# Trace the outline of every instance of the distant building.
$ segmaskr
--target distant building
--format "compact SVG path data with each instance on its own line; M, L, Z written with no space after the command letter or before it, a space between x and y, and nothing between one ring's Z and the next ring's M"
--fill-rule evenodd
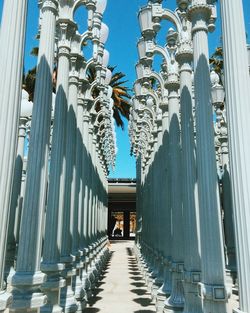
M109 239L114 240L127 240L135 238L136 226L136 179L129 179L123 178L121 179L109 179L108 200L108 231Z

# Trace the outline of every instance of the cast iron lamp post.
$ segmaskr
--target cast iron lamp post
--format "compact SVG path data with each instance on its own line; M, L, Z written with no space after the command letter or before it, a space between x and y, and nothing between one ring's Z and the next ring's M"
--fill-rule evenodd
M236 263L234 231L233 212L232 194L231 183L230 166L229 161L228 132L226 118L225 114L226 112L225 94L224 87L219 84L219 75L212 71L211 76L212 90L211 94L212 98L212 103L215 109L216 119L215 127L217 128L218 138L220 145L221 150L220 152L221 172L222 194L222 206L223 210L224 224L226 255L226 260L227 274L231 276L230 280L233 280L233 283L235 283L236 275Z
M248 61L247 54L245 29L242 0L236 0L231 3L222 0L220 1L221 9L222 32L224 59L225 87L228 130L229 144L230 170L232 187L234 218L236 246L239 289L239 311L244 312L250 312L250 278L249 274L250 260L250 228L249 230L250 216L249 210L250 204L250 187L249 183L250 167L247 160L250 152L249 129L249 100L250 98Z
M16 255L17 250L16 249L18 242L19 235L18 232L20 224L21 208L21 193L22 183L23 169L23 165L25 150L25 138L27 138L27 131L28 125L31 119L32 109L33 103L29 100L29 96L28 92L23 89L22 92L21 109L19 123L18 136L17 151L15 163L14 177L13 182L11 198L10 217L9 221L6 258L5 270L6 278L10 272L14 270L15 265L14 262Z
M5 1L3 7L0 37L1 41L0 58L1 79L0 82L0 97L1 101L0 116L0 128L1 132L0 151L1 176L0 181L0 212L1 216L0 233L0 312L2 312L11 304L12 296L5 290L4 283L4 273L6 249L8 229L9 215L11 199L11 192L16 154L17 131L20 111L21 93L21 85L23 66L24 47L27 9L27 0L19 2L13 1Z
M27 172L27 177L20 231L19 244L16 271L9 281L13 288L13 303L11 309L14 312L25 312L29 311L36 312L46 303L46 297L40 292L39 288L47 276L40 271L41 245L42 233L42 223L45 206L48 169L49 136L51 113L52 87L52 74L54 57L56 17L58 12L58 1L44 1L41 8L42 15L38 63L32 117Z

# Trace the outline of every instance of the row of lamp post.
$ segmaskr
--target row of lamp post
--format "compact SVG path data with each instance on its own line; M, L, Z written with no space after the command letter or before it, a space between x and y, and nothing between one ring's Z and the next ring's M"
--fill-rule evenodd
M162 0L152 0L138 12L142 37L138 42L139 61L136 67L137 79L134 85L135 94L130 117L130 134L132 149L137 158L138 190L137 199L138 207L136 248L139 264L156 305L157 312L229 312L232 307L231 292L236 280L236 266L235 245L237 253L239 290L240 300L238 310L245 312L250 310L249 301L246 294L249 290L249 276L245 267L249 260L249 246L250 234L245 223L250 220L247 207L249 190L247 175L249 167L244 161L248 153L247 125L241 126L240 118L246 122L247 109L243 118L243 111L247 104L249 79L242 4L240 0L232 6L226 1L221 1L222 34L224 51L225 93L215 72L210 74L208 52L208 32L213 31L216 17L216 1L198 0L177 0L177 8L174 12L162 6ZM158 35L163 19L171 22L173 27L168 30L166 43L163 47L157 43ZM156 54L162 57L160 71L156 72L154 68ZM233 31L236 19L240 20L239 34ZM239 75L240 70L244 71L244 83Z
M23 47L25 36L25 21L27 10L27 1L4 1L1 36L5 49L1 48L1 70L5 79L1 79L1 127L4 131L4 139L1 150L1 211L0 302L0 313L9 307L10 312L82 312L91 296L108 258L106 229L107 225L107 177L110 167L115 165L116 141L113 117L112 89L109 85L112 74L108 68L109 54L104 47L108 37L108 27L102 22L107 0L70 1L44 0L39 2L40 13L39 28L39 52L32 115L27 93L23 91L22 109L20 114L21 75L23 58ZM75 13L80 6L84 6L88 14L86 31L81 34L78 30L79 25L74 21ZM25 147L25 125L31 116L31 121L27 162L27 170L24 182L22 178L24 152L27 155L27 144ZM56 94L52 94L53 67L57 61ZM88 61L83 52L87 41L92 46L92 57ZM89 77L90 71L95 73L92 82ZM16 25L10 22L15 14ZM12 62L7 61L8 56L12 58ZM7 249L7 254L5 267L5 253Z

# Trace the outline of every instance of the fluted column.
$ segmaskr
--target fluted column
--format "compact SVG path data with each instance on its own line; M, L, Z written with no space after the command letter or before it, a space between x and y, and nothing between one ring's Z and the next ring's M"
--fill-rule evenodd
M147 227L147 234L145 242L147 250L147 265L146 276L145 280L149 291L151 291L153 280L156 276L157 272L157 268L155 266L155 259L154 255L155 251L154 230L152 226L155 224L155 213L153 200L154 198L153 194L154 190L153 177L154 172L153 169L153 162L156 143L156 132L152 130L152 151L147 167L147 187L148 191L147 212L147 216L148 220Z
M25 34L27 6L27 0L19 1L6 1L4 3L1 23L0 36L1 43L0 56L0 68L1 72L0 89L0 129L1 133L0 146L0 162L1 166L0 189L0 213L1 217L0 228L0 313L10 304L11 297L8 293L4 291L4 282L3 280L7 239L9 214L11 197L11 192L16 154L17 136L21 97L21 86L22 78Z
M180 92L181 114L181 131L182 153L182 182L183 189L182 193L183 199L184 230L184 279L185 299L184 312L190 312L202 313L201 299L198 296L198 292L197 283L200 282L201 276L200 244L199 231L199 208L197 182L196 159L196 151L194 133L192 98L192 64L193 54L190 41L182 44L177 55L177 59L180 65Z
M82 272L82 284L84 289L89 297L90 293L90 283L87 271L88 269L89 259L88 254L89 256L88 237L89 226L88 219L89 213L88 208L89 176L89 157L88 150L89 128L89 119L88 104L88 100L80 101L80 98L78 101L78 137L82 139L82 149L81 151L82 155L81 166L82 170L81 174L82 188L82 205L83 213L82 211L81 230L81 249L83 252L83 258L84 266Z
M42 287L48 297L48 303L40 310L43 312L62 312L60 305L61 288L65 286L65 281L61 276L61 272L65 269L65 265L60 259L61 254L62 236L64 226L62 217L63 215L63 199L65 168L65 158L64 154L65 144L65 130L67 106L68 88L69 62L69 44L66 40L67 25L61 23L59 25L61 33L59 42L58 61L57 88L55 103L52 143L51 151L50 172L48 194L48 202L47 209L43 256L42 269L48 276L48 280Z
M250 278L249 274L250 262L250 231L249 227L250 219L250 184L249 180L250 174L250 168L248 158L250 154L249 123L249 102L250 97L248 64L246 44L246 36L243 13L242 0L236 0L230 3L224 0L221 0L221 10L223 42L225 79L226 101L226 106L228 119L230 168L231 173L235 229L239 287L240 300L239 309L242 312L250 312Z
M89 184L88 193L88 235L89 241L88 246L89 244L90 254L91 254L93 240L92 227L92 214L93 206L92 208L93 201L92 197L93 193L92 186L92 182L93 162L92 152L93 148L93 130L92 119L90 116L89 131L89 142L88 146L89 158L89 165L88 163L89 169L89 181L88 186Z
M162 130L163 128L162 150L163 168L161 169L163 177L162 184L164 191L162 194L162 204L163 208L161 217L163 225L162 225L163 251L164 277L164 281L162 285L157 292L156 306L157 312L163 312L164 306L164 302L171 293L171 284L172 286L171 277L171 247L172 243L171 236L171 219L170 196L170 184L169 161L169 128L168 111L168 107L167 103L161 103L162 115Z
M155 161L157 153L157 127L155 124L155 128L153 131L153 149L152 153L149 167L150 183L150 199L149 203L150 209L150 225L157 225L157 216L156 193L155 194L156 187L156 177L157 165ZM151 296L153 299L153 290L157 289L157 287L153 285L154 281L158 274L159 269L157 264L158 256L157 245L158 247L157 236L157 230L151 226L150 229L150 236L149 240L150 248L150 263L148 281L148 288L151 292Z
M91 112L90 114L89 133L89 137L88 150L89 154L88 171L89 169L88 176L89 177L88 184L88 236L89 240L88 244L89 248L89 254L88 273L89 279L91 283L91 290L94 286L95 278L93 274L93 267L92 269L93 261L93 252L94 248L93 243L94 243L93 224L93 199L94 195L93 188L93 173L95 169L94 166L93 152L94 148L93 143L93 127L94 129L93 122L93 117Z
M66 139L66 167L65 190L65 196L67 199L67 205L70 206L71 215L70 222L70 231L72 238L72 253L76 258L74 266L76 269L76 274L73 278L73 289L75 293L75 296L78 302L78 308L77 312L82 312L86 305L85 298L84 300L85 293L82 285L81 276L81 272L83 265L81 259L83 252L80 248L80 230L79 225L82 221L82 181L81 183L82 157L81 149L82 143L82 136L78 137L81 140L77 140L77 129L78 119L80 119L81 127L82 129L82 116L78 116L77 107L78 109L78 87L79 81L77 67L77 56L73 55L71 57L71 67L69 83L69 94Z
M141 249L141 241L142 223L142 200L141 196L142 182L141 155L139 154L136 159L136 237L135 239L137 248Z
M17 239L15 235L15 224L20 222L19 216L20 216L19 208L20 192L21 192L22 176L23 165L24 149L26 133L26 124L29 118L24 117L23 119L21 116L19 124L18 138L17 153L15 163L14 176L12 190L10 211L10 215L8 231L7 248L6 256L5 273L6 278L10 271L14 269L14 259L15 261Z
M222 122L220 142L221 143L222 165L223 170L222 173L222 201L224 213L224 223L225 239L227 258L226 267L233 280L234 284L237 276L236 256L235 235L235 229L233 211L232 188L231 179L231 175L229 163L229 157L228 136L228 132L226 123Z
M156 259L157 275L153 282L152 290L151 291L152 295L151 296L153 300L156 300L157 295L157 291L161 286L163 282L164 275L164 271L162 254L163 248L162 250L164 244L162 240L162 230L164 226L162 219L162 209L163 207L161 201L161 197L158 193L158 185L159 179L162 179L162 166L163 166L161 157L162 143L163 138L162 129L162 119L161 112L156 112L157 130L157 138L156 151L154 161L154 167L155 165L154 174L154 187L153 194L155 195L154 206L156 222L154 224L158 226L154 230L155 234L156 250Z
M225 267L220 210L214 142L214 136L213 119L211 99L211 86L208 62L208 37L207 39L208 24L211 13L210 9L205 0L193 0L192 5L189 10L189 15L192 22L193 50L194 50L194 74L195 96L196 118L197 169L200 223L201 251L201 261L202 278L199 284L199 294L202 298L203 312L218 312L222 313L227 311L226 306L228 295L228 291L225 285Z
M97 163L96 142L96 126L93 126L92 145L91 156L92 154L92 167L93 165L92 174L91 184L92 188L92 197L91 222L90 226L91 228L92 240L91 244L92 248L91 255L91 265L92 281L92 288L94 287L97 280L96 261L96 250L97 246L96 229L96 214L98 198L97 191L98 178L97 173ZM95 114L93 114L93 124L95 120Z
M178 90L179 88L178 75L175 73L171 73L168 79L167 86L169 93L168 100L169 98L169 149L170 183L170 202L172 218L172 261L171 265L172 279L172 289L170 297L165 301L164 312L178 312L183 310L184 302L184 298L182 281L183 277L183 266L184 258L183 247L184 249L183 240L183 219L182 198L181 173L181 161L180 138L180 123L179 118L180 110Z
M43 221L46 196L48 165L49 138L51 114L52 86L52 74L54 55L55 29L55 20L57 12L57 1L44 1L42 9L43 17L41 28L37 73L32 118L27 173L27 177L22 217L21 223L16 272L13 276L9 278L13 288L13 295L14 299L11 311L16 312L39 312L39 308L46 302L46 297L41 293L39 289L46 277L40 270L40 265L42 242Z
M70 224L71 216L70 205L66 193L68 180L66 180L68 173L68 168L66 164L66 159L67 153L66 146L67 122L69 88L70 47L70 42L74 28L74 25L68 20L58 20L60 35L58 46L58 63L57 88L53 135L52 140L51 163L56 162L57 164L56 169L53 175L53 188L55 188L57 197L55 199L56 203L62 213L61 218L62 227L59 231L61 232L60 261L65 264L65 268L62 272L62 276L66 279L66 286L61 289L60 305L63 307L64 312L75 312L77 309L77 305L72 287L72 278L76 273L72 263L75 259L75 257L71 255L71 243Z

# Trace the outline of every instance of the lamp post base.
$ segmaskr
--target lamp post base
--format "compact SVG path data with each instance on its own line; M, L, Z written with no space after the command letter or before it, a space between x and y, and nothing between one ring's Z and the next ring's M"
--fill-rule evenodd
M33 312L35 313L40 312L41 307L46 304L47 300L47 296L41 292L40 287L46 280L48 276L40 271L38 271L34 273L26 272L15 272L14 275L8 277L8 280L12 287L13 302L10 308L11 313L18 313Z
M5 309L9 307L12 301L12 295L9 293L5 291L1 291L0 294L0 313L2 313L6 310Z

